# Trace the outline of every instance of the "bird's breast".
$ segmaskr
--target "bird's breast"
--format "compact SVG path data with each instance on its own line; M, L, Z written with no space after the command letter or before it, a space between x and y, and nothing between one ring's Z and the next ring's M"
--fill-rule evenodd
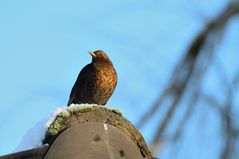
M117 80L117 75L115 70L113 66L109 65L107 67L107 65L103 67L98 67L98 71L96 71L97 84L96 84L99 89L103 89L114 88L116 86Z

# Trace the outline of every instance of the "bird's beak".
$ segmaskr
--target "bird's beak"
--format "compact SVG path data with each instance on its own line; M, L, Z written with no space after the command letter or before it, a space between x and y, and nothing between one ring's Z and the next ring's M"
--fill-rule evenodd
M89 51L88 53L93 57L96 57L96 54L93 52Z

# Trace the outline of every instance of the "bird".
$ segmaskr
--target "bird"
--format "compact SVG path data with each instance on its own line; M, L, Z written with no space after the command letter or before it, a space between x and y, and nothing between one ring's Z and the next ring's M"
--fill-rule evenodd
M112 62L111 61L105 52L101 50L97 50L93 52L89 52L89 53L92 57L92 61L88 64L81 70L73 87L70 94L69 100L67 105L69 106L72 104L86 104L86 103L90 104L105 105L109 99L112 95L116 87L118 79L116 70L115 69Z

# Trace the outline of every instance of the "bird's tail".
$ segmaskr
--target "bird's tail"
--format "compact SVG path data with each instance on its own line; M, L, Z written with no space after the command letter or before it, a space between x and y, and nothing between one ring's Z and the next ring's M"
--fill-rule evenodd
M70 98L67 104L67 106L70 106L72 103L73 100L74 99Z

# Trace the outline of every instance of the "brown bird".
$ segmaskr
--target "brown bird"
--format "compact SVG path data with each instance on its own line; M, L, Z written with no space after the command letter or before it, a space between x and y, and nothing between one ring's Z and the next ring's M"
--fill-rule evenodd
M76 104L86 103L90 104L94 104L105 105L113 93L117 84L117 74L112 63L109 58L104 51L100 50L98 50L93 52L89 52L89 53L92 57L92 62L84 67L80 72L76 81L71 91L70 98L68 102L68 106L73 103Z

